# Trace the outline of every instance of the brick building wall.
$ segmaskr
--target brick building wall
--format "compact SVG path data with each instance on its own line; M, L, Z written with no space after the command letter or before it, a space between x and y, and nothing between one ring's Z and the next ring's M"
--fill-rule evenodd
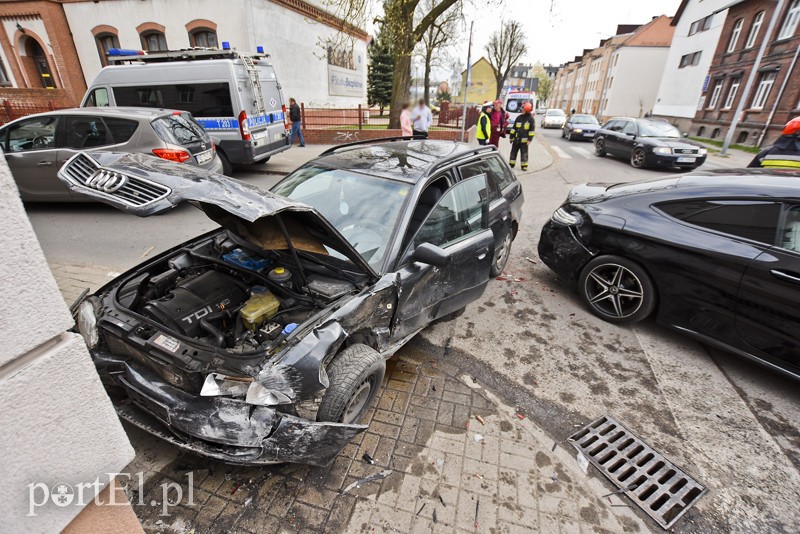
M68 23L61 2L48 0L28 1L0 0L0 46L3 64L8 80L0 90L0 100L9 100L13 103L25 102L46 107L50 101L59 107L77 105L86 90L86 84ZM42 49L53 88L47 89L41 78L34 59L29 55L34 42ZM25 89L36 89L25 95ZM13 87L18 91L8 91Z
M693 121L692 135L718 139L724 138L742 96L763 39L768 39L768 45L751 89L746 99L743 113L733 139L735 143L756 145L763 132L770 114L777 100L778 104L761 146L768 146L779 136L786 122L800 113L800 65L795 65L790 73L790 66L794 55L800 43L800 24L789 38L778 39L789 10L793 4L792 0L786 1L771 35L765 35L777 4L774 0L750 0L730 8L709 72L709 80L702 104ZM775 77L762 105L755 106L760 83L768 77ZM758 35L751 47L745 47L755 19L760 12L764 13ZM731 47L732 38L736 32L738 20L742 20L735 46ZM783 93L779 95L783 82L788 79Z

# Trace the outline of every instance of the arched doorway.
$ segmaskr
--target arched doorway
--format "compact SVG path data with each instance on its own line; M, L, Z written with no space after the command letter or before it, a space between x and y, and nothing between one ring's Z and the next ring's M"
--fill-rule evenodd
M24 47L25 57L23 59L30 82L32 86L52 89L56 89L56 83L45 52L37 40L27 35L24 39Z

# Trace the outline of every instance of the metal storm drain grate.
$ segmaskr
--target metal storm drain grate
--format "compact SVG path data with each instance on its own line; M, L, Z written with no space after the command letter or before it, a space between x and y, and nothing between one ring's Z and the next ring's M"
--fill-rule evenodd
M668 529L709 490L647 444L616 420L605 415L581 429L568 438L575 448L582 454L626 495L661 526Z

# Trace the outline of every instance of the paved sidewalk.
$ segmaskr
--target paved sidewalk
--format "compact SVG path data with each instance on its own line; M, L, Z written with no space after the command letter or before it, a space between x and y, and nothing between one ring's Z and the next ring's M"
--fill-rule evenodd
M295 465L260 468L235 467L185 454L135 429L126 426L138 455L126 472L145 472L144 495L131 492L134 509L148 532L375 532L540 532L544 533L645 532L650 528L617 498L599 498L612 490L597 478L584 475L576 465L573 449L564 443L553 449L554 439L479 384L448 354L449 341L459 327L458 319L431 325L389 361L384 385L367 416L369 430L352 441L330 466L323 468ZM51 265L52 270L68 303L87 286L94 290L116 274L97 266ZM182 488L184 501L169 508L169 516L162 514L162 485L175 484ZM388 469L392 471L385 479L369 482L349 492L343 491L353 482ZM192 478L192 503L185 502L189 492L189 473ZM372 465L363 460L365 453L376 461Z

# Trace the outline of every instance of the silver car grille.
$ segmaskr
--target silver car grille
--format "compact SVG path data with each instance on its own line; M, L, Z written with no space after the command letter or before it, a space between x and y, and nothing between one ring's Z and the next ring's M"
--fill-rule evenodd
M92 158L82 153L74 157L65 166L62 171L68 178L76 184L114 198L119 201L132 206L143 206L159 200L170 194L171 190L166 186L138 177L130 176L101 168Z
M697 155L699 152L699 150L695 148L693 149L682 149L673 148L672 153L676 155Z

